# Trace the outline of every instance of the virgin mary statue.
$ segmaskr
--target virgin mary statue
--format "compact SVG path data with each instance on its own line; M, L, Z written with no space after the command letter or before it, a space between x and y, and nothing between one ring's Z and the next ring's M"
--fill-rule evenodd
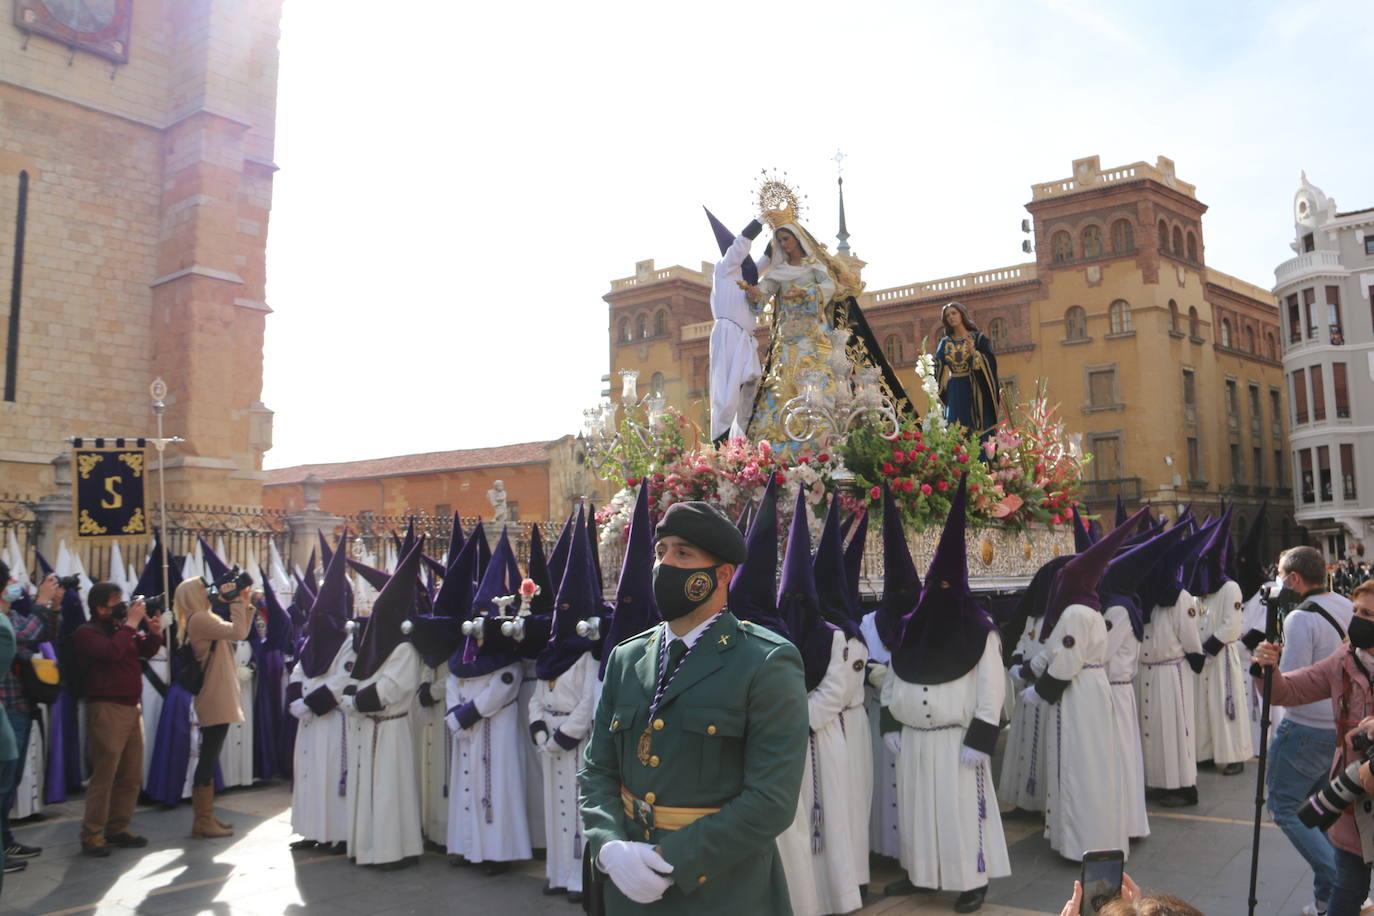
M786 420L788 403L800 397L831 407L848 400L856 385L876 384L901 414L911 409L903 388L879 348L855 299L864 287L856 275L842 260L831 255L797 220L793 208L767 210L764 217L773 228L768 272L746 293L756 311L770 316L771 328L767 353L747 434L752 441L767 440L777 449L797 453L826 443L794 438L795 428L789 430Z

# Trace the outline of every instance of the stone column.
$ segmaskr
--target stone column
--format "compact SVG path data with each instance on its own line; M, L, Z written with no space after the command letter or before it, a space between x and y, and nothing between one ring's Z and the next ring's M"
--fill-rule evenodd
M70 535L72 527L72 473L70 452L63 452L53 459L54 479L54 491L42 497L34 508L35 517L38 523L38 549L55 564L59 540Z
M311 474L302 483L305 507L290 513L286 516L286 523L292 534L291 554L285 561L305 568L311 552L317 545L317 533L323 533L327 538L343 523L343 519L318 507L323 480Z

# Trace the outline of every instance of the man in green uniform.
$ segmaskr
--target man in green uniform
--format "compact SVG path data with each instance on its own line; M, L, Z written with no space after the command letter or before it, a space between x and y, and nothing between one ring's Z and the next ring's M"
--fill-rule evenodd
M807 701L800 654L789 641L758 625L739 621L725 608L729 581L747 553L742 535L730 520L707 503L689 502L671 505L656 530L655 601L666 622L621 643L611 654L581 776L581 812L594 872L604 879L606 914L649 912L659 914L725 912L790 914L791 907L775 840L794 820L808 739Z

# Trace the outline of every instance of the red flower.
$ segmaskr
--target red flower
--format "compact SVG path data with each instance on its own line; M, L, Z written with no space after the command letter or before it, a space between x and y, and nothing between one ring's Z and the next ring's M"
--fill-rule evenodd
M948 482L944 480L937 481L936 487L939 491L944 492L948 489Z
M933 491L932 487L928 484L923 483L920 488L922 494L927 496L931 495Z
M1060 525L1063 521L1061 517L1057 513L1051 517L1051 524L1056 525Z
M960 453L957 457L957 461L962 464L967 463L969 459L968 455Z
M882 469L883 473L890 476L896 474L896 468L889 462L883 464Z
M639 478L627 478L625 482L625 487L630 488L635 487L639 482Z
M908 431L903 432L902 437L905 440L910 440L914 438L914 435L912 431L908 430Z
M830 461L830 456L826 453L821 453L817 458L817 460L823 463Z
M780 485L784 484L786 480L785 474L780 470L775 472L775 479L777 484Z
M874 500L881 498L882 492L880 488L875 486L870 489L869 493L869 497Z
M908 477L903 483L903 488L905 492L910 493L914 490L915 486L914 480Z

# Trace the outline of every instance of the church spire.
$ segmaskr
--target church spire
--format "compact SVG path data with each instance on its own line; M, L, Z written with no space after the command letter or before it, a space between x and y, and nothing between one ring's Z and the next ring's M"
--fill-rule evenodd
M839 229L837 236L839 243L836 253L848 256L851 252L848 242L849 235L846 224L843 193L843 180L842 173L844 154L838 150L834 158L837 164L837 182L839 193Z

